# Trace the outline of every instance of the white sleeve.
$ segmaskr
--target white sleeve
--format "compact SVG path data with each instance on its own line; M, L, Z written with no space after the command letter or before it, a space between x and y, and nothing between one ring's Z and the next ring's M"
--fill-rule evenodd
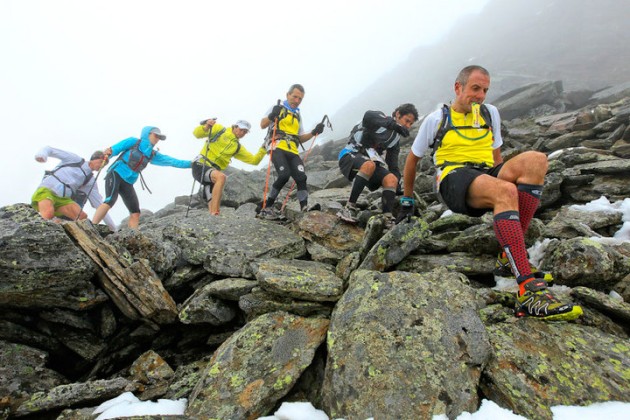
M44 146L43 148L38 151L35 155L35 159L43 159L44 162L46 162L48 157L50 156L50 149L52 149L48 146Z
M417 157L422 157L430 147L432 147L433 140L437 131L442 118L442 109L440 108L427 116L422 123L411 147L411 152Z
M49 146L46 146L36 153L35 158L41 157L46 161L48 157L56 158L62 161L62 163L78 162L82 160L81 157L73 153L64 151L60 149L53 148Z

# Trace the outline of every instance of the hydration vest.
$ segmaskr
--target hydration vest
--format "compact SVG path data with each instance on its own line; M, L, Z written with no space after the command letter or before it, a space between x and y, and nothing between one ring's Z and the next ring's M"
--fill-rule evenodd
M72 192L70 197L73 201L77 202L82 200L84 203L87 198L85 193L79 191L79 188L87 184L93 176L91 169L87 174L83 171L82 167L86 160L82 159L80 161L64 164L59 165L52 170L46 170L44 177L48 176L52 176L63 185L63 196L66 197L66 189L68 189ZM65 183L59 178L54 174L63 167L76 167L80 168L85 177L83 182L76 191L69 185Z
M299 134L289 134L284 131L280 129L281 121L286 118L289 118L289 113L287 109L283 107L277 119L278 123L275 131L276 137L276 141L283 140L287 142L287 147L289 141L293 141L304 150L303 146L299 139ZM270 124L267 130L267 134L265 138L266 143L266 147L268 150L272 140L274 129L274 124ZM296 118L301 125L301 117L298 111L290 114L291 122L292 124ZM299 125L298 126L298 133L299 131Z
M442 108L442 119L439 125L438 131L436 133L432 146L433 151L432 154L434 154L440 146L444 137L448 131L453 130L477 128L492 131L492 119L490 111L485 104L480 104L480 113L485 122L486 123L478 127L466 126L459 126L455 127L452 123L450 113L450 105L444 104Z
M365 150L371 148L382 154L385 150L394 146L399 142L400 138L395 131L380 127L375 130L369 130L364 127L361 122L353 127L348 138L348 143L354 146L357 152L364 154L366 154Z
M132 171L140 173L149 163L153 158L157 152L153 149L150 156L146 156L145 154L140 151L139 146L142 140L138 140L134 146L128 150L129 154L127 155L126 160L123 157L123 162L127 164Z

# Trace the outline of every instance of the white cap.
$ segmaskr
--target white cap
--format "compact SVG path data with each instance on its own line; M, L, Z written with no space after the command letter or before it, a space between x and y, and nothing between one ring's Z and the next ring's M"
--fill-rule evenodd
M234 125L238 127L239 128L244 129L249 131L251 128L251 127L250 123L244 120L238 120Z

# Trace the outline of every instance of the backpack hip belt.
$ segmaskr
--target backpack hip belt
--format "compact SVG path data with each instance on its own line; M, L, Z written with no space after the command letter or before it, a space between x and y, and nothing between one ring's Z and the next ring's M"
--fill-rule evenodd
M195 163L197 163L204 166L212 166L214 169L221 170L220 166L206 157L202 155L198 155L196 159L195 158Z

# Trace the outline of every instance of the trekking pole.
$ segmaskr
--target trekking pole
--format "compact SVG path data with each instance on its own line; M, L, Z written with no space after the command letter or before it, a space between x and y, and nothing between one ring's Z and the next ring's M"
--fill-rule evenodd
M296 185L297 184L294 180L282 204L280 212L283 212L286 206L291 193ZM318 136L316 134L309 148L304 157L303 162L305 163L315 143ZM324 116L322 120L322 125L327 119L327 124L330 129L333 130L332 126L329 119L327 115L324 115Z
M77 216L74 221L78 221L81 214L86 203L89 199L89 197L98 179L98 178L108 159L103 159L103 160L99 169L94 179L94 182L88 191L86 201L80 206L80 210Z
M192 202L192 198L195 184L196 180L193 175L193 182L189 199L189 201L185 217L187 219L189 212ZM207 159L204 156L203 161L203 166L201 174L200 189L204 189L203 182L203 178L205 174L206 162ZM208 153L209 149L210 140L211 136L210 135L212 131L212 125L208 134L208 137L206 141L206 153ZM200 123L204 124L209 120L205 120ZM217 118L212 118L215 120Z
M274 121L274 125L272 134L271 145L269 155L269 160L264 189L263 194L263 199L262 206L261 210L264 210L266 207L267 194L271 168L273 151L275 147L275 143L276 131L278 123L278 117L276 117ZM279 106L281 102L279 98L277 104Z

